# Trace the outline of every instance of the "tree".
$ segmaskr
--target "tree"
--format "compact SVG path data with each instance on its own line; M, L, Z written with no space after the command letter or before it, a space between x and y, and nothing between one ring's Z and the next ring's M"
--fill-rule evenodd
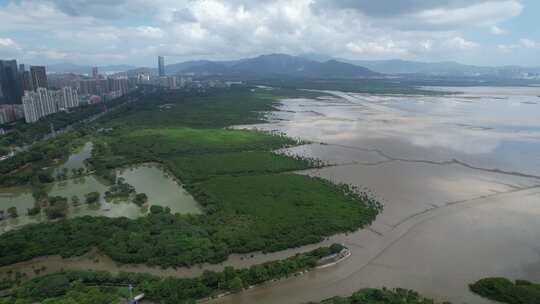
M97 202L99 201L100 197L100 193L98 192L90 192L85 195L85 200L86 204L98 203Z
M67 198L62 198L64 199L54 201L49 207L45 209L45 213L49 219L55 219L67 217L66 216L69 208Z
M18 212L16 207L11 207L7 209L7 211L8 215L12 218L17 218L18 216Z
M80 200L78 196L74 195L71 198L72 205L75 206L79 206L80 204Z
M140 193L136 194L134 199L133 202L140 207L148 202L148 196L144 193Z
M150 213L155 214L165 213L164 212L164 208L160 206L156 205L154 205L150 207Z
M230 281L228 287L230 291L234 292L238 292L242 290L243 288L243 283L240 277L236 276Z
M33 216L38 215L41 211L41 207L39 203L37 202L35 202L33 208L29 208L27 213L28 213L29 216Z

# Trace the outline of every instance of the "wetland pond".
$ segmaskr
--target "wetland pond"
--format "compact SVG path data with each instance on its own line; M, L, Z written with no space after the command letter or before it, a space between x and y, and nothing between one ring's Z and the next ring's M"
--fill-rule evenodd
M67 216L69 218L84 216L98 216L135 218L143 216L149 212L149 206L156 205L170 208L172 213L193 214L200 214L201 210L198 204L190 194L165 170L158 164L148 163L117 170L117 177L124 179L126 183L132 185L137 193L145 193L148 197L148 204L140 207L130 201L115 200L114 202L107 202L104 198L104 194L109 188L106 182L93 175L87 175L56 182L49 184L47 190L49 196L61 196L70 199L74 196L78 197L81 203L77 208L70 204ZM26 215L28 209L33 207L35 202L30 187L15 187L11 188L0 188L0 211L4 210L4 220L0 220L0 233L28 224L47 220L43 212L35 216ZM62 164L56 170L57 172L81 168L85 168L84 161L91 156L92 144L87 142L82 149L73 154ZM84 203L84 195L91 192L97 192L101 193L99 203L88 205ZM16 207L19 215L17 218L7 218L7 209L11 207Z

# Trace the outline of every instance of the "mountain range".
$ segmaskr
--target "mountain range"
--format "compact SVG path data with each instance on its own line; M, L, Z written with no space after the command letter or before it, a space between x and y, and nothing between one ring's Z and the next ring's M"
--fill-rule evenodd
M336 58L315 54L308 54L297 56L293 56L282 54L270 54L252 58L230 61L219 61L201 60L184 62L166 65L167 74L221 75L228 76L247 76L251 77L264 76L284 76L314 78L355 78L380 77L384 74L391 75L415 75L457 77L490 77L512 79L536 78L540 80L540 67L533 68L514 66L491 67L467 65L449 61L445 62L435 62L431 63L396 59L390 60L352 60L340 58ZM112 65L99 67L99 72L109 74L123 72L129 75L135 75L140 73L157 74L157 69L131 66L127 65ZM49 73L68 73L91 74L91 67L72 64L55 64L47 67Z
M251 58L234 61L193 61L167 66L168 73L176 74L181 73L185 74L208 75L247 76L255 77L260 76L282 76L312 78L354 78L381 77L381 74L360 66L335 60L330 60L322 62L312 60L297 56L293 56L281 54L270 54Z

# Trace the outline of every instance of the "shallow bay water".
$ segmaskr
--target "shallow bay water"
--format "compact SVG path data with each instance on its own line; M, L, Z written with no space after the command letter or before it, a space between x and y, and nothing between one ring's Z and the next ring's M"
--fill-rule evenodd
M312 272L305 276L263 286L235 295L214 300L215 303L302 303L317 301L337 295L345 296L363 287L400 287L414 289L430 297L455 303L491 303L467 291L469 284L486 276L499 276L540 281L540 245L537 233L540 229L540 103L539 88L439 88L448 91L462 91L462 94L446 96L380 96L335 92L327 92L333 98L284 100L278 112L271 113L272 123L248 127L279 132L314 143L281 152L323 159L334 166L300 172L358 186L378 196L384 205L384 211L370 227L351 234L332 237L326 243L341 242L351 248L352 257L337 266Z

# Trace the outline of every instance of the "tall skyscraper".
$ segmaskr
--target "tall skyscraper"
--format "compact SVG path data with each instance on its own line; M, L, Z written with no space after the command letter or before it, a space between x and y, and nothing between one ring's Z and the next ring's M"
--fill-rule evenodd
M43 66L31 66L30 69L31 78L32 82L32 85L34 89L41 88L48 88L48 82L46 72L46 68Z
M7 104L21 104L22 90L20 84L20 78L18 72L17 64L16 60L0 60L0 103Z
M100 78L99 77L98 67L93 67L92 70L92 78L96 79Z
M24 71L22 74L22 84L23 94L24 92L25 91L30 91L34 90L32 83L31 75L29 71Z
M158 64L159 76L161 77L165 76L165 60L163 56L158 56Z

